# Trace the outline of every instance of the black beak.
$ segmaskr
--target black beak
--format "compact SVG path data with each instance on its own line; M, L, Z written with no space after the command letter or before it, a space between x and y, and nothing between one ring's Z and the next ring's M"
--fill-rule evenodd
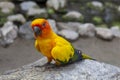
M33 29L34 32L36 36L40 35L42 31L39 27L35 26Z

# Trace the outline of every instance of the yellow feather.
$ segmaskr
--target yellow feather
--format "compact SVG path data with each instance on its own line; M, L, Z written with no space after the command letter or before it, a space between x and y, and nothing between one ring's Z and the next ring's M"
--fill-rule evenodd
M69 42L64 39L60 37L57 37L55 40L56 45L55 46L52 50L51 55L52 53L52 57L56 60L58 60L62 62L67 63L69 60L74 54L74 50Z

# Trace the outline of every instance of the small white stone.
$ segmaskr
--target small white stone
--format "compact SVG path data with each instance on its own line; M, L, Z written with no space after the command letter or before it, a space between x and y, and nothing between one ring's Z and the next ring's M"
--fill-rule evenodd
M7 21L1 29L2 33L3 36L10 35L8 33L12 32L14 33L10 33L14 35L14 38L12 35L13 39L17 37L16 33L18 30L17 26L13 24L13 23L8 21L8 23ZM15 32L15 36L14 34Z
M120 13L120 6L118 6L118 10Z
M114 26L110 28L112 29L111 30L114 36L120 38L120 30L118 26Z
M28 16L33 16L43 14L47 14L47 11L45 9L35 8L30 8L27 13Z
M7 17L8 21L20 21L21 23L25 23L26 21L25 17L21 14L17 14L15 15L11 15Z
M33 1L23 1L20 5L21 9L25 11L27 11L31 8L38 7L38 5Z
M70 18L81 19L79 18L83 15L79 12L77 11L71 11L67 13L63 16Z
M57 22L57 25L61 30L64 29L72 30L78 32L79 28L78 28L81 24L82 23L76 22L70 22L66 23L62 22Z
M47 0L47 4L46 2L47 7L54 8L55 10L59 10L60 8L64 8L66 4L66 0Z
M99 8L103 7L103 4L101 2L97 1L92 1L92 5L96 7L101 7Z
M7 8L2 8L1 10L2 12L8 14L6 13L10 13L11 10Z
M113 39L113 35L111 30L107 28L96 28L96 35L100 38L107 40L112 40Z
M1 39L0 43L3 45L10 44L14 42L14 40L17 36L18 32L18 27L11 22L9 20L8 23L7 21L1 29L0 28L1 34Z
M84 37L84 36L89 37L94 37L95 35L95 25L91 23L84 23L86 24L81 24L79 27L79 34Z
M15 7L15 6L12 2L2 1L4 2L0 2L0 7L2 12L5 13L10 13L12 9L13 10Z
M78 39L79 35L77 32L70 30L62 29L64 30L59 31L58 34L70 40L74 40Z

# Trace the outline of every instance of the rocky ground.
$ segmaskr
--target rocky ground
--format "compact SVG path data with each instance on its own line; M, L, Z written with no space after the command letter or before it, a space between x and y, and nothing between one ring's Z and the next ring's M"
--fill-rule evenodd
M58 34L64 37L70 41L75 45L75 47L82 49L84 52L89 54L97 59L101 61L104 61L115 65L120 66L119 62L120 48L120 24L119 20L120 14L119 15L120 9L120 5L119 7L120 2L119 0L109 1L102 1L104 0L96 1L91 1L79 0L81 1L75 0L41 0L37 1L37 0L33 1L21 0L16 1L12 0L7 0L3 1L0 1L0 62L2 66L0 66L0 71L4 71L6 70L15 68L31 62L33 62L41 57L41 55L39 54L32 54L35 53L39 53L33 48L33 44L34 38L32 30L30 26L31 20L35 19L36 18L47 18L53 30Z

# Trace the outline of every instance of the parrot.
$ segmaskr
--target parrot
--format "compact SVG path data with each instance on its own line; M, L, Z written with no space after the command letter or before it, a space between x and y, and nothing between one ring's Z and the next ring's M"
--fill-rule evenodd
M31 27L33 31L35 39L35 48L42 54L46 57L47 57L47 64L50 64L53 59L55 61L55 65L60 66L60 65L64 65L72 63L86 59L90 59L92 60L94 59L89 56L83 53L81 50L75 49L73 45L66 39L56 34L52 29L47 19L41 18L36 18L38 19L34 19L31 23Z

